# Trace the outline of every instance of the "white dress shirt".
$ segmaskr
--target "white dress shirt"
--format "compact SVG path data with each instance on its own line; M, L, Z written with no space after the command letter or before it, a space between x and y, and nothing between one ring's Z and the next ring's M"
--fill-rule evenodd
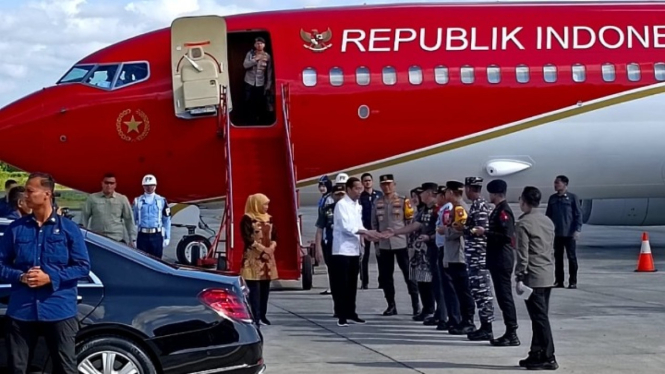
M361 246L362 241L358 232L360 230L366 230L362 222L362 207L357 200L353 201L348 195L337 202L333 216L333 244L332 255L355 256L360 256Z

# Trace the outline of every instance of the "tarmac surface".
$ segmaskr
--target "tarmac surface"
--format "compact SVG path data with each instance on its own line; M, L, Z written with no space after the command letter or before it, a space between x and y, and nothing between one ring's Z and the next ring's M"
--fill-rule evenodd
M411 320L409 297L401 274L396 266L395 280L399 315L388 317L380 316L386 306L382 291L378 289L376 260L372 249L370 260L370 290L358 290L357 311L367 324L338 327L332 315L332 297L318 294L327 287L326 269L323 265L315 268L314 289L305 292L298 281L273 282L268 315L273 325L261 327L265 338L264 355L268 373L274 374L425 373L429 374L458 372L467 373L516 372L526 370L518 367L518 361L528 354L531 336L531 325L523 300L515 299L520 327L518 332L522 345L518 347L492 347L486 342L470 342L463 336L452 336ZM665 227L619 227L585 226L577 246L579 269L578 290L553 289L549 312L560 373L665 373ZM658 273L635 273L643 231L649 232L651 246ZM314 238L315 207L301 208L305 242ZM211 227L218 228L221 211L217 209L202 209L202 214ZM174 240L165 251L165 257L175 259L175 246L184 230L173 229ZM504 331L500 310L495 302L494 336L501 336ZM514 213L518 214L519 208L513 204Z

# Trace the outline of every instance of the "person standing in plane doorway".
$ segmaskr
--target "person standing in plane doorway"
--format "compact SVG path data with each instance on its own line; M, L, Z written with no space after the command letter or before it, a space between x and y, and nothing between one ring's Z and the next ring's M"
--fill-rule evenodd
M142 183L145 193L134 199L133 209L134 217L138 231L135 247L141 250L161 259L163 254L163 248L169 245L170 240L171 222L171 218L170 209L165 198L155 193L157 183L156 176L149 174L144 176Z
M265 50L266 40L261 37L257 37L254 44L254 48L246 54L243 65L246 70L244 79L245 85L245 103L248 125L256 125L265 119L268 104L267 97L272 85L272 61L271 57Z
M569 262L569 289L577 289L577 280L578 264L576 254L576 243L580 235L582 224L582 214L578 197L567 190L569 182L569 178L564 175L560 175L555 178L554 187L556 193L550 196L546 210L546 216L552 220L555 226L554 254L555 256L555 287L560 288L564 288L564 270L563 257L565 249Z
M383 197L383 192L373 189L373 176L369 173L364 173L361 177L361 181L363 185L363 191L360 196L360 203L362 207L362 219L364 227L372 227L372 211L376 200ZM360 276L362 289L369 289L369 258L371 241L364 239L364 253L362 258ZM378 257L378 248L375 243L375 251ZM379 280L379 288L382 288L381 282Z

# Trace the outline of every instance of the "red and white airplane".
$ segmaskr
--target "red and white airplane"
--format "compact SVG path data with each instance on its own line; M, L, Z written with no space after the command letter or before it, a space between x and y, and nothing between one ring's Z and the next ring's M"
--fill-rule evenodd
M191 17L176 19L172 26L117 43L81 59L58 83L8 105L0 111L1 159L25 170L42 170L52 173L58 182L89 193L98 190L101 174L111 171L117 175L124 194L141 194L140 177L149 172L159 178L159 192L172 202L193 203L228 197L235 218L241 217L247 195L261 191L270 197L278 231L283 232L280 247L297 245L297 187L304 202L317 200L316 181L323 174L393 173L403 194L422 181L443 182L472 175L507 180L513 200L525 185L536 185L549 194L556 174L568 175L573 190L584 200L586 223L617 225L665 225L665 157L661 143L665 137L662 112L665 102L665 3L637 2L502 2L364 6L280 11L222 17ZM237 115L244 104L243 60L258 36L263 37L274 62L275 119L262 126L245 126ZM41 153L26 151L27 140L40 145ZM277 257L284 265L298 256L295 252Z

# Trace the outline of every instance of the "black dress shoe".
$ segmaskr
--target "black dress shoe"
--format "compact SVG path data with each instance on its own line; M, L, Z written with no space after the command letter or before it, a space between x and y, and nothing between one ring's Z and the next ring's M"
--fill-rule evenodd
M538 362L526 363L525 366L527 370L557 370L559 366L554 357L553 357L549 359L539 360Z
M575 284L570 284L568 287L568 289L577 289L577 285Z
M428 326L436 326L438 325L440 321L436 317L432 316L431 317L427 317L423 322L423 325Z
M387 309L383 312L383 316L389 316L396 315L398 314L395 305L389 305Z
M261 323L262 323L266 325L271 325L271 322L265 317L264 317L260 319Z
M366 322L366 321L362 319L357 316L355 317L347 319L355 323L361 324L365 324Z
M522 367L526 367L527 365L536 364L541 361L542 361L541 352L529 352L528 357L525 359L519 361L519 366Z
M565 288L564 284L562 283L564 282L555 282L554 287L555 288Z

